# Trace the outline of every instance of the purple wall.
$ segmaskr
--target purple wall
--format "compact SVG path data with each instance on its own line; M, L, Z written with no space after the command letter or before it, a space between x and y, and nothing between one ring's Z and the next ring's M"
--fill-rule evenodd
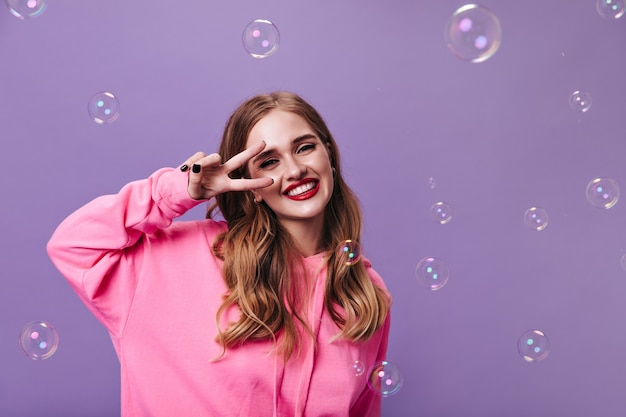
M0 4L0 159L4 173L1 180L0 407L0 416L119 416L119 365L105 330L89 313L46 257L45 244L58 223L76 208L100 194L116 192L127 181L145 177L160 166L176 166L197 150L215 152L225 119L239 102L252 94L277 89L295 90L314 104L326 118L342 150L346 177L361 199L366 217L363 250L386 281L394 299L389 359L399 364L404 376L404 388L383 400L384 416L465 417L514 416L623 417L626 413L626 267L621 261L626 252L626 202L620 201L610 209L595 208L585 198L586 185L596 177L610 177L626 192L626 82L626 17L611 20L600 17L593 0L527 0L522 2L486 1L482 3L500 18L503 32L501 48L484 63L469 63L453 55L444 42L444 25L462 2L447 0L415 1L209 1L85 0L53 2L37 17L20 21ZM39 319L57 326L60 343L57 352L47 360L29 360L20 350L16 339L23 325ZM241 33L248 22L260 18L271 20L282 33L278 51L265 59L254 59L242 48ZM448 284L436 292L419 286L415 272L417 261L430 256L442 259L450 269ZM88 99L103 89L115 93L121 104L119 120L99 126L87 114ZM517 351L518 338L530 328L542 330L551 342L548 358L534 363L525 362ZM523 213L533 205L546 209L550 224L540 232L524 225ZM594 100L589 112L571 110L568 97L576 90L588 91ZM439 200L451 205L453 218L442 225L430 218L430 206ZM202 218L204 207L186 215Z

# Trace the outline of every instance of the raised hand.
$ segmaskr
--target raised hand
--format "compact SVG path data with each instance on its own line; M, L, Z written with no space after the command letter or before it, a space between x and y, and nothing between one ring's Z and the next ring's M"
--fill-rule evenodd
M272 179L268 177L264 178L250 179L232 179L227 175L231 172L243 166L252 158L260 153L265 147L265 142L262 142L245 150L223 163L219 154L214 153L209 155L199 152L188 158L182 166L185 167L191 167L189 174L188 192L191 197L195 199L209 199L219 194L230 191L244 191L267 187L273 183Z

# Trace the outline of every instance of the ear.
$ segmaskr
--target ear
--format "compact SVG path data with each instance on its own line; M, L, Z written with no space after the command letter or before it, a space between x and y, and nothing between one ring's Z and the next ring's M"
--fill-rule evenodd
M251 192L253 196L253 201L257 204L261 203L263 200L261 196L257 191L253 190L251 190Z

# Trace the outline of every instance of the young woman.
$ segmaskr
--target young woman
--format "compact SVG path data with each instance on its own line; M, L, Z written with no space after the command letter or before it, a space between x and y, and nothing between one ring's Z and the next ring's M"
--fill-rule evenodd
M320 115L312 106L293 93L279 92L249 98L232 114L225 129L218 154L196 153L178 168L162 168L146 179L128 183L118 194L101 196L73 213L58 227L47 246L50 257L83 301L109 331L121 365L122 391L122 417L187 416L380 416L381 398L367 386L367 373L355 372L355 363L366 368L386 357L390 298L383 282L364 257L358 262L348 262L337 249L347 240L360 240L362 217L357 200L342 178L337 145ZM204 221L172 221L194 206L214 198ZM214 220L219 210L225 221Z

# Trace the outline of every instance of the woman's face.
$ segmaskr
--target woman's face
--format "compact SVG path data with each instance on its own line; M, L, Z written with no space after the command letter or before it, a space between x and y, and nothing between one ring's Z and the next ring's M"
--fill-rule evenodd
M264 201L273 211L282 225L289 229L289 224L295 222L309 222L323 226L323 214L333 192L334 184L333 172L327 147L303 118L291 112L275 109L262 118L253 128L249 134L246 146L249 147L262 141L266 143L265 149L247 163L251 178L270 177L275 181L271 186L253 191L257 202Z

